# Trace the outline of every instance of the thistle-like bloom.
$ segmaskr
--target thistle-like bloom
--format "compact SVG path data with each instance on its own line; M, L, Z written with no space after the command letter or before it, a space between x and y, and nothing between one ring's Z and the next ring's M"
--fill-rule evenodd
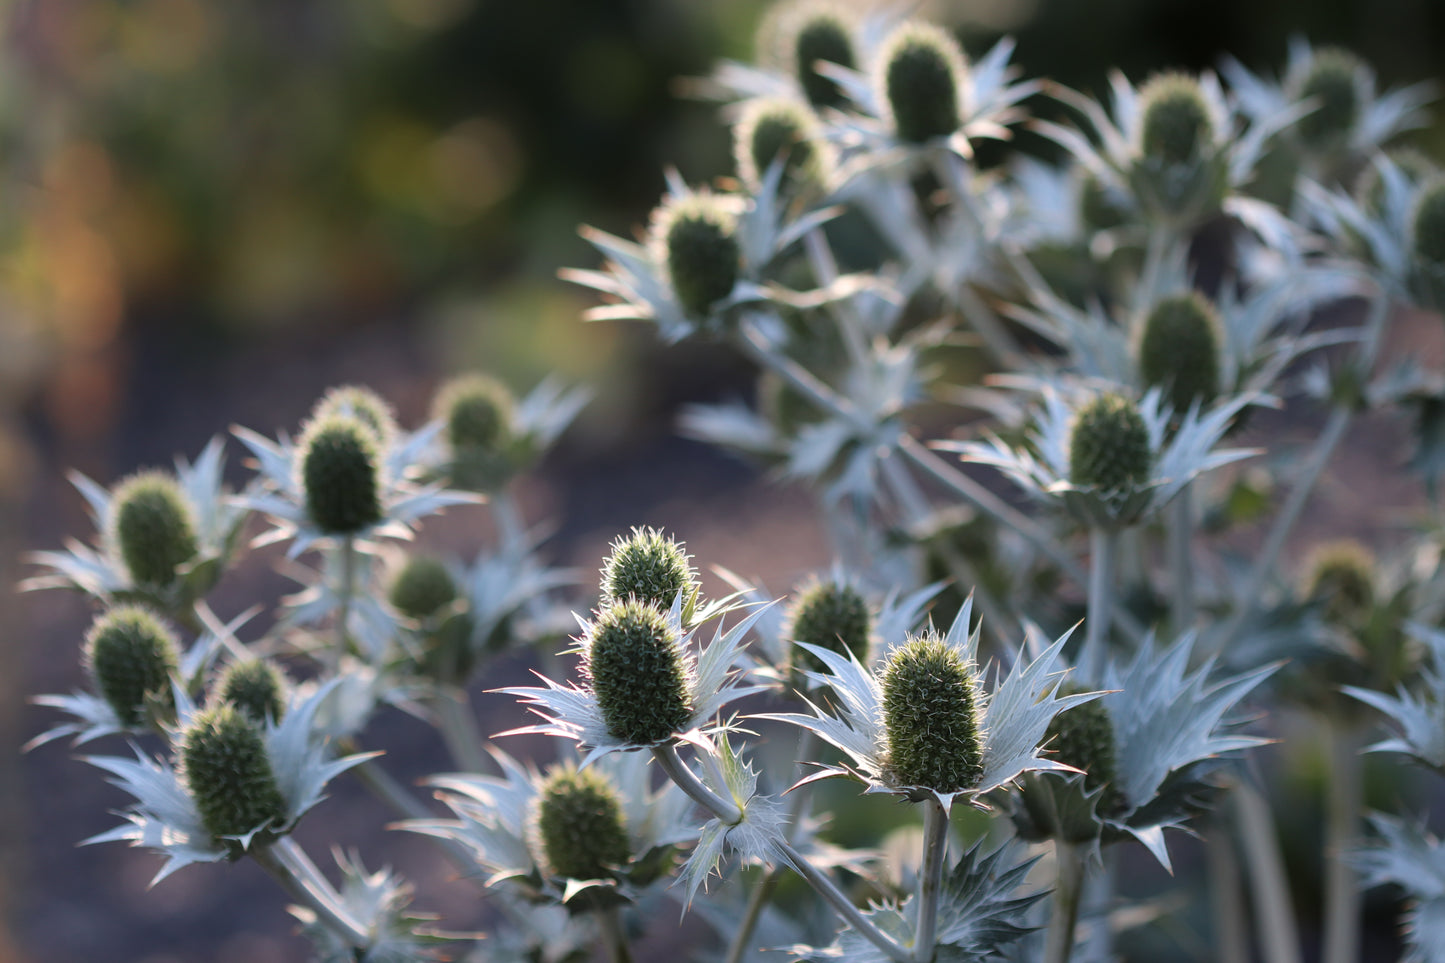
M1116 450L1100 446L1079 452L1075 430L1081 417L1100 394L1087 388L1071 391L1066 398L1051 387L1045 387L1032 438L1033 451L1013 447L994 435L981 442L934 442L935 448L960 452L967 461L993 465L1009 475L1034 497L1059 504L1085 525L1115 530L1133 525L1164 506L1197 475L1255 454L1252 450L1215 448L1247 400L1239 397L1205 412L1192 408L1170 429L1176 414L1163 403L1158 389L1150 390L1136 408L1145 431L1146 452L1131 440L1127 446L1129 464L1115 463ZM1111 466L1106 476L1092 471L1084 477L1075 477L1076 466L1103 466Z
M281 721L269 720L262 726L253 723L261 756L247 752L249 763L264 763L271 782L259 777L259 764L245 770L245 786L260 787L261 796L237 802L209 792L220 787L224 779L211 777L225 773L225 756L206 753L204 782L197 788L190 773L183 774L165 758L154 758L136 750L136 759L93 755L85 760L111 774L111 782L131 794L135 801L123 815L127 822L84 842L126 841L160 851L168 858L151 885L188 864L232 858L246 849L262 834L279 835L289 832L302 816L322 800L324 787L330 779L375 754L359 754L333 760L325 742L314 733L317 710L333 686L323 686L303 698L295 694ZM175 691L181 723L180 745L210 746L216 739L187 739L192 726L206 723L207 714L197 709L182 690ZM221 817L242 812L256 815L256 824L243 826ZM224 722L227 733L238 727L240 717L232 711ZM200 756L185 759L187 767L196 763ZM242 783L233 783L228 791L236 791Z
M746 103L734 127L734 154L739 177L751 193L761 192L768 170L776 163L783 167L777 191L793 195L824 184L833 162L831 146L824 140L821 125L806 105L788 99L758 98Z
M236 660L227 665L216 682L212 700L228 703L247 714L259 724L267 719L280 720L284 714L291 685L284 672L274 663L266 659L253 657Z
M1421 825L1412 825L1381 814L1371 814L1369 821L1379 837L1369 847L1353 854L1355 863L1363 871L1365 884L1369 886L1396 884L1404 890L1409 900L1403 923L1407 949L1401 963L1432 963L1445 958L1445 845Z
M109 490L73 471L70 480L88 503L98 536L96 548L71 540L63 552L37 552L28 559L48 571L22 582L22 589L73 588L103 601L120 600L143 601L177 615L189 615L191 606L213 587L236 548L246 512L222 486L224 442L216 437L192 464L177 457L175 479L154 472L133 476Z
M635 526L630 535L618 537L611 545L611 551L601 568L601 604L605 607L631 598L664 611L680 594L683 599L683 611L685 620L694 608L698 594L697 573L683 544L663 535L662 530Z
M668 613L632 602L613 605L592 620L581 620L583 633L572 653L584 656L584 684L561 684L539 676L545 687L504 688L499 691L517 696L546 722L504 734L541 733L575 740L586 750L583 767L608 753L656 746L699 731L705 733L727 727L717 716L729 702L765 688L750 684L732 668L740 656L744 638L768 609L759 608L725 631L722 618L730 608L717 612L718 624L711 641L695 656L691 650L698 626L685 630L682 621L682 594L678 595Z
M148 611L135 607L122 607L109 611L96 620L85 639L84 660L97 692L105 698L120 723L130 729L140 728L145 721L159 727L173 711L172 680L179 667L178 644L172 631Z
M957 798L985 810L984 796L1033 771L1076 771L1041 754L1040 745L1056 713L1095 697L1094 693L1058 697L1062 675L1053 671L1068 632L1032 662L1021 659L990 693L976 664L978 633L968 631L973 610L970 596L945 637L929 631L895 646L885 659L870 666L822 647L804 645L829 671L806 673L813 684L831 689L834 712L809 702L813 714L762 715L809 729L851 756L853 766L823 766L807 780L841 776L863 783L866 793L891 793L917 801L933 796L948 810Z

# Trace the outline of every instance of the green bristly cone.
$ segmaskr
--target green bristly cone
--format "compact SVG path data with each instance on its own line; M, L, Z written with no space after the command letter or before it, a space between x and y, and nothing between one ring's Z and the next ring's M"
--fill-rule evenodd
M130 477L117 488L113 500L114 540L133 582L139 585L167 586L175 581L178 567L194 559L198 552L198 542L191 509L174 478L160 472L146 472Z
M96 689L111 707L122 724L130 729L146 722L148 704L154 702L173 710L175 701L170 681L178 666L178 645L172 632L153 614L139 607L127 606L113 609L98 617L87 634L84 648L85 661Z
M1417 204L1413 220L1414 252L1420 260L1432 266L1445 267L1445 179L1435 183L1423 190Z
M1222 325L1212 305L1199 292L1190 293L1161 300L1147 316L1139 344L1139 369L1146 385L1161 388L1177 415L1183 415L1194 403L1207 404L1217 396L1220 384Z
M1358 57L1342 48L1323 48L1316 51L1308 73L1300 89L1300 98L1319 101L1318 108L1300 119L1295 128L1302 142L1307 146L1317 150L1327 149L1343 143L1359 117L1360 105L1354 76L1362 65Z
M606 606L631 598L651 604L664 611L669 610L680 592L686 609L697 596L697 576L683 545L665 536L657 529L636 527L628 537L619 537L611 546L612 550L601 570L601 588L602 604Z
M1187 75L1171 73L1157 76L1148 81L1139 91L1139 106L1142 116L1141 150L1145 156L1176 165L1190 163L1198 159L1203 148L1214 140L1213 122L1197 80Z
M404 616L420 621L426 619L454 601L458 595L457 585L446 565L437 559L423 555L410 558L391 583L388 598L391 605Z
M579 772L569 767L554 769L539 790L536 802L536 832L546 870L553 876L583 880L607 878L629 861L631 854L620 798L615 788L595 769Z
M818 158L812 138L813 122L806 108L792 101L775 99L755 101L739 121L736 131L737 142L735 146L739 173L746 183L759 184L772 164L781 157L783 162L783 173L779 186L781 191L786 191L816 174Z
M382 513L379 497L379 456L374 434L361 421L351 416L333 415L321 420L311 422L299 442L302 478L308 515L318 528L329 534L353 534L381 520Z
M963 61L952 38L937 28L916 24L904 26L888 43L885 72L885 91L899 139L911 143L923 143L934 138L951 135L960 125L957 65Z
M852 39L846 24L840 18L821 11L800 26L794 44L796 75L810 104L816 108L845 106L847 100L834 81L818 73L815 66L820 60L852 69L856 62Z
M651 605L632 599L611 604L603 611L592 628L584 667L610 735L632 744L655 744L686 728L693 710L688 689L688 672L677 635L661 611Z
M1374 578L1376 559L1367 547L1356 541L1346 540L1322 545L1312 553L1306 566L1307 576L1305 595L1308 600L1321 604L1326 618L1333 623L1355 629L1361 626L1373 605L1375 597Z
M355 418L373 433L379 447L388 444L397 431L395 416L389 404L374 391L362 386L350 385L330 388L317 403L313 409L311 421L320 421L335 415L340 415Z
M698 196L682 202L666 213L664 240L667 268L678 302L688 315L694 318L708 316L713 305L731 294L741 272L741 248L735 234L736 226L734 217L710 197Z
M982 775L983 744L979 716L979 691L972 667L937 635L931 633L911 639L895 651L884 669L882 685L889 768L896 783L902 786L921 786L943 794L971 788Z
M1077 412L1071 432L1070 447L1070 481L1077 486L1115 491L1143 484L1148 479L1152 461L1147 427L1136 403L1121 394L1103 393L1091 400Z
M853 587L829 581L815 583L801 592L792 610L787 638L795 642L804 642L843 654L851 654L859 660L867 660L871 619L866 601ZM805 650L798 649L793 658L804 667L821 671L824 667L818 658Z
M275 665L263 659L252 658L236 661L227 666L217 685L217 697L219 701L230 703L260 724L268 719L279 723L284 712L285 694L288 686L284 676Z
M279 825L285 822L285 806L267 755L260 728L251 717L229 704L222 703L199 714L183 735L179 754L185 780L206 829L215 837L240 836L266 825Z
M1118 786L1117 750L1112 722L1105 706L1097 699L1068 708L1056 715L1050 725L1044 745L1053 752L1055 760L1086 772L1084 786L1090 792L1105 786L1097 811L1104 816L1115 816L1127 808L1127 800ZM1061 694L1076 694L1078 690L1070 689Z

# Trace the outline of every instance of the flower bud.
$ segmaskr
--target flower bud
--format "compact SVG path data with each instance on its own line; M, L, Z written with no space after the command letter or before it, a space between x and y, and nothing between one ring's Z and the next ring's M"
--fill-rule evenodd
M1317 108L1300 119L1295 129L1304 145L1314 150L1328 150L1346 142L1350 131L1359 119L1361 103L1355 78L1363 65L1357 56L1343 48L1329 47L1316 50L1299 90L1299 98L1318 101Z
M1127 808L1127 799L1118 786L1118 770L1117 749L1113 726L1107 709L1100 700L1096 699L1067 708L1056 715L1050 724L1045 742L1045 747L1053 751L1055 760L1086 772L1084 783L1086 790L1092 792L1101 786L1105 787L1098 806L1099 813L1105 817L1119 814ZM1079 690L1070 689L1067 694L1076 694Z
M285 805L267 754L259 724L232 705L223 703L199 713L182 735L179 755L183 774L204 826L215 837L240 836L263 827L283 824L286 818Z
M418 556L410 558L391 583L387 598L394 609L410 619L424 621L455 600L458 595L457 585L446 565L435 558Z
M708 193L699 193L668 201L654 213L653 237L660 248L677 301L687 315L696 318L706 317L716 302L725 298L731 293L741 273L741 247L736 236L736 216L723 199Z
M899 140L919 145L934 138L950 136L960 125L960 92L965 70L963 55L953 37L933 24L910 22L899 26L885 42L880 57L883 68L883 92Z
M788 638L795 642L804 642L863 660L867 658L871 620L867 604L859 592L849 585L831 581L819 581L805 588L799 595L791 613ZM821 670L825 667L817 657L805 650L797 649L794 658L805 668Z
M381 520L382 512L379 496L380 463L376 440L371 430L356 418L338 414L310 422L298 443L302 482L308 515L320 530L329 534L352 535Z
M451 456L451 484L468 490L483 491L495 489L510 476L511 466L508 449L513 429L515 401L509 388L497 379L479 374L467 374L450 380L441 387L434 399L432 417L444 423L446 440Z
M1070 482L1076 486L1113 491L1141 485L1147 481L1151 469L1152 455L1147 427L1136 403L1120 393L1106 392L1096 396L1077 411L1072 425L1070 443Z
M883 705L889 769L897 785L920 786L942 793L958 792L974 785L982 775L983 740L980 726L978 685L972 666L966 663L959 652L933 632L910 639L892 653L882 673Z
M216 699L233 705L260 724L268 720L279 722L284 712L285 693L289 686L281 670L271 662L257 658L247 658L230 663L221 675L216 688Z
M583 880L607 878L630 860L631 850L620 799L615 787L595 769L578 771L569 766L553 768L539 790L535 803L535 833L544 870L551 876Z
M735 155L740 179L753 190L757 189L772 164L780 158L784 168L779 191L786 191L818 179L820 165L819 140L816 121L806 107L796 102L779 98L761 98L750 101L735 127Z
M1374 575L1377 562L1373 554L1365 545L1353 540L1342 540L1321 545L1312 552L1306 565L1305 598L1321 605L1328 621L1354 627L1362 625L1375 600Z
M379 447L385 447L396 436L397 426L393 410L389 404L375 392L363 386L348 385L330 388L317 403L313 409L311 420L320 421L332 415L344 415L355 419L371 430L377 441Z
M631 744L653 744L687 727L693 710L688 685L690 673L677 634L661 610L634 599L609 604L591 627L583 670L589 681L608 731L615 738Z
M159 472L145 472L130 477L117 487L112 502L112 538L134 583L140 585L168 586L175 581L178 567L194 559L198 552L198 542L191 508L174 478Z
M86 636L84 657L95 688L111 707L122 725L134 729L146 721L149 704L154 702L173 710L174 705L171 678L178 665L178 647L174 635L156 616L139 607L125 606L110 610L96 619Z
M684 609L690 607L698 592L697 576L683 545L664 536L659 529L635 527L630 535L615 540L601 570L601 587L602 605L607 606L631 598L653 605L664 611L669 610L677 596L682 592Z
M816 108L845 106L847 100L835 82L817 71L816 66L821 61L852 69L857 62L851 33L846 22L835 13L821 6L804 17L797 26L793 44L793 57L795 73L808 101Z
M1412 218L1412 247L1418 270L1422 300L1433 306L1445 305L1445 179L1438 179L1420 190Z
M1211 303L1196 291L1168 298L1157 303L1145 320L1138 348L1139 369L1146 386L1161 388L1176 413L1182 414L1197 402L1202 406L1215 398L1220 388L1221 321Z
M1203 151L1214 139L1214 124L1198 81L1190 76L1178 73L1168 73L1154 76L1140 89L1138 97L1141 118L1141 150L1146 157L1160 160L1167 164L1182 165L1198 161Z

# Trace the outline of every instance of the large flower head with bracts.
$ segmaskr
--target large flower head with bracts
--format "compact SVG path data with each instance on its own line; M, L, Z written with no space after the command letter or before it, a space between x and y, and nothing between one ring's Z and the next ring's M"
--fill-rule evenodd
M790 713L763 715L811 730L849 755L852 765L823 766L805 781L842 776L862 783L867 793L890 793L917 801L932 797L947 809L958 799L985 810L984 795L1010 785L1027 772L1077 771L1042 754L1041 744L1056 713L1096 697L1094 692L1059 697L1057 690L1063 676L1054 670L1068 633L1031 662L1020 658L990 691L977 664L978 631L970 632L972 601L971 595L945 636L931 630L894 643L882 659L869 664L818 646L805 646L828 670L806 673L815 686L827 686L833 694L831 711L808 701L812 714Z
M993 435L980 442L936 442L933 447L962 453L964 460L996 466L1036 498L1057 503L1084 524L1113 531L1134 525L1164 506L1197 475L1255 454L1247 449L1220 449L1216 446L1249 398L1236 398L1204 412L1195 407L1180 416L1163 403L1159 389L1150 390L1139 403L1116 391L1077 385L1062 392L1045 385L1029 449L1014 446Z
M178 617L188 617L192 606L213 587L237 547L247 512L223 486L224 442L215 437L192 463L177 457L174 475L149 471L132 476L108 490L76 471L69 478L87 502L97 533L96 547L72 540L63 551L33 553L28 559L46 571L23 582L22 589L72 588L104 601L136 601L152 606Z

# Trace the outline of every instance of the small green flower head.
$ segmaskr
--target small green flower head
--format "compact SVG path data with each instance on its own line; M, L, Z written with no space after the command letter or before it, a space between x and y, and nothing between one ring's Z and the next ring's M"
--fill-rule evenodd
M113 529L111 536L134 583L142 585L168 586L176 580L178 567L194 559L198 552L198 543L192 510L174 478L161 472L146 472L130 476L118 486L113 497Z
M632 598L607 605L592 626L585 654L584 673L589 680L608 731L616 739L639 745L654 744L687 727L693 709L688 686L690 672L677 634L659 608Z
M1214 139L1214 123L1199 84L1195 78L1181 73L1164 73L1151 78L1139 91L1139 108L1142 119L1140 148L1144 156L1175 165L1189 164L1199 160L1203 151Z
M1143 326L1138 346L1138 364L1144 383L1150 387L1159 386L1176 412L1182 414L1197 402L1202 406L1216 398L1220 387L1222 324L1212 304L1197 291L1160 300L1148 315Z
M111 707L122 724L129 728L138 727L146 721L151 703L172 709L175 703L170 680L179 663L177 642L171 630L149 611L135 606L113 608L97 618L87 633L84 648L84 659L95 688Z
M631 854L621 801L616 788L596 769L578 771L570 766L559 766L550 772L538 792L535 802L535 836L543 869L551 876L582 880L608 878L629 861Z
M1445 270L1445 179L1440 179L1422 190L1416 204L1413 220L1413 249L1416 257L1429 267Z
M313 409L311 420L318 421L333 415L342 415L354 418L371 430L378 442L378 447L385 447L394 437L398 429L393 408L375 392L363 386L349 385L329 389L317 403Z
M817 72L816 65L821 61L853 69L857 62L851 30L847 22L826 5L818 5L799 17L793 36L792 59L795 74L810 104L817 108L846 106L846 98L833 80Z
M781 188L785 191L820 179L820 142L816 121L807 107L795 101L779 98L758 98L748 103L734 130L736 161L740 179L752 189L757 190L770 166L781 156L784 166Z
M416 556L409 559L392 581L388 593L388 599L393 608L406 617L420 621L427 619L457 599L458 593L456 582L446 565L437 559L425 556Z
M1118 787L1118 769L1117 748L1113 725L1107 709L1098 698L1074 706L1059 713L1050 724L1045 746L1054 751L1054 760L1085 771L1085 788L1090 792L1105 786L1098 808L1100 814L1107 817L1117 815L1127 809L1128 801ZM1075 695L1085 690L1068 686L1060 695Z
M1310 601L1321 604L1326 618L1332 622L1352 626L1360 626L1374 604L1376 557L1365 545L1353 540L1341 540L1320 545L1311 554L1306 565L1305 598Z
M882 687L888 761L892 776L899 785L924 787L939 793L957 792L974 786L983 772L983 739L980 726L979 688L973 666L934 632L909 639L892 653L882 673Z
M1147 427L1137 404L1131 399L1115 392L1105 392L1094 397L1075 414L1070 437L1070 481L1076 486L1115 491L1141 485L1147 481L1152 465L1152 454Z
M497 378L473 373L452 378L439 389L433 405L433 417L444 422L446 439L454 450L469 448L493 450L504 444L511 432L515 400L511 390Z
M1300 119L1295 129L1304 145L1315 150L1327 150L1343 143L1359 118L1361 104L1356 79L1362 66L1360 59L1348 50L1327 46L1316 51L1299 90L1300 98L1318 101L1317 109Z
M665 536L659 529L635 527L629 535L615 540L601 570L601 593L603 607L632 598L655 606L662 611L668 611L677 597L682 592L684 611L690 608L698 593L697 575L683 544Z
M240 836L264 826L285 824L285 804L278 787L265 747L260 726L250 715L227 703L221 703L198 714L182 735L179 755L184 779L206 829L215 837Z
M868 654L871 617L866 601L853 586L831 580L814 582L801 591L790 614L787 638L796 642L805 642L843 654L850 653L859 660L865 660ZM795 648L794 660L809 669L821 671L826 668L817 657L803 649Z
M301 473L307 511L313 523L325 533L345 535L354 534L381 520L382 512L379 496L380 459L375 435L363 422L352 416L334 414L309 422L299 442Z
M690 318L707 317L715 303L727 297L740 277L742 250L736 234L737 226L736 215L726 200L710 193L695 193L670 199L654 213L653 235L679 304Z
M962 84L966 68L962 53L955 39L941 28L928 23L910 22L899 26L884 43L880 56L882 67L881 87L898 137L905 142L921 144L935 138L950 136L960 125L960 103Z
M268 660L256 658L236 660L228 665L219 679L213 699L233 705L259 723L263 723L268 719L278 723L284 714L285 696L289 686L283 672Z

